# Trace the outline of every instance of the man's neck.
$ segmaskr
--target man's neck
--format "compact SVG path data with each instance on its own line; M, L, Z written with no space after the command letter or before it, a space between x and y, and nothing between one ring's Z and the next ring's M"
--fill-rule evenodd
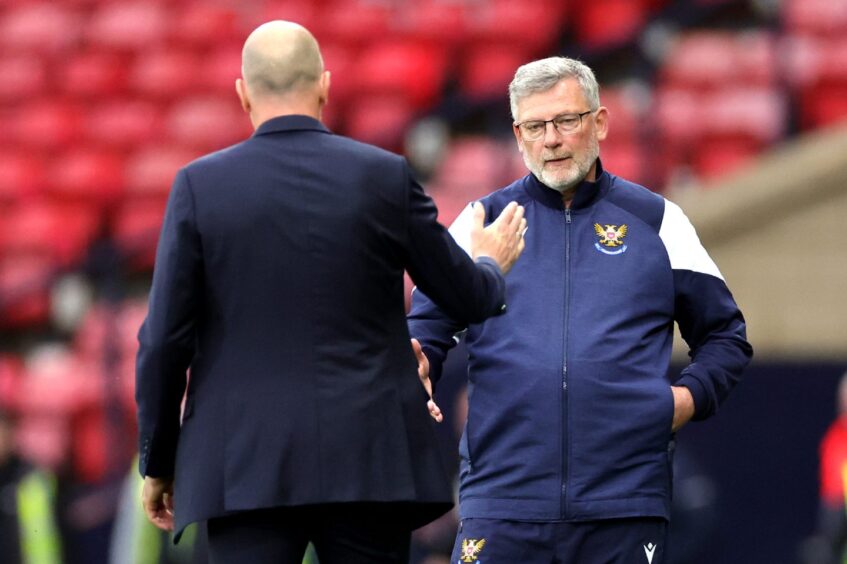
M596 160L584 178L580 180L574 185L562 192L562 200L566 209L570 209L574 198L579 187L584 181L593 182L596 180Z
M255 130L263 123L273 118L291 115L303 115L311 117L320 121L321 117L321 106L317 104L301 103L303 104L284 104L270 105L259 108L255 108L251 113L250 118Z

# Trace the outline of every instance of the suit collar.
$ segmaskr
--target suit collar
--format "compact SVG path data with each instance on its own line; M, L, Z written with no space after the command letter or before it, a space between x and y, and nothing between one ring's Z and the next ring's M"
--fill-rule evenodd
M290 131L300 131L304 130L317 131L331 133L321 122L312 117L304 115L285 115L272 118L262 123L254 132L254 136Z
M603 168L599 157L596 162L596 181L583 180L578 186L570 208L575 210L588 207L606 194L610 185L610 176ZM561 193L548 187L530 173L524 179L527 191L532 197L546 206L555 209L564 209Z

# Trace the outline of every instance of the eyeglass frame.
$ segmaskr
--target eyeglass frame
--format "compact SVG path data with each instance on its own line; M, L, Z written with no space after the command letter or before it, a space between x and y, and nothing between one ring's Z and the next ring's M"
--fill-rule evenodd
M548 120L537 120L533 119L520 122L513 122L513 126L519 130L522 140L531 142L541 140L546 133L548 123L553 125L554 131L561 135L572 133L581 129L582 120L584 116L599 111L599 107L592 110L574 114L574 113L567 112L559 114ZM532 122L543 123L544 126L539 137L532 139L528 139L524 137L524 131L519 126ZM563 132L556 126L555 121L564 116L576 116L579 120L579 124L572 129L568 131Z

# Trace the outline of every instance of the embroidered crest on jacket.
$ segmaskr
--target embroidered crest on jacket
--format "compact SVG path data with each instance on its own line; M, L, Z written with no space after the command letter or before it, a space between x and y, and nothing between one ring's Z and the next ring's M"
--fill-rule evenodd
M472 563L478 560L478 556L487 541L483 539L478 540L465 538L462 543L461 556L461 561L467 563Z
M626 251L627 247L623 240L626 235L628 230L627 225L619 225L605 224L602 226L598 223L594 223L594 229L596 234L599 238L599 242L595 242L595 248L599 251L605 254L612 255L620 254Z

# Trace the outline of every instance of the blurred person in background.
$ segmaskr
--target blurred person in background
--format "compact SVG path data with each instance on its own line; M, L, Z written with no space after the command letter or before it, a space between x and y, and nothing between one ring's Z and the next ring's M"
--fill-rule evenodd
M490 217L514 199L524 206L529 223L525 255L506 280L511 309L503 316L474 324L461 323L430 300L423 287L413 293L409 324L425 387L439 378L443 361L464 330L469 359L469 415L460 445L460 523L450 562L498 564L521 562L668 563L667 522L670 516L674 434L691 419L701 420L713 415L740 378L751 357L744 319L723 279L681 209L657 194L603 170L598 145L607 135L610 117L600 102L598 85L591 68L573 59L554 57L520 66L509 87L514 136L530 174L480 200ZM668 375L675 321L690 348L691 363L671 380ZM466 209L450 228L459 243L466 244L473 211ZM428 407L436 421L443 416L432 400Z
M148 313L140 331L136 375L143 505L149 520L161 529L181 532L188 523L206 520L210 562L299 562L311 540L322 564L397 563L408 561L411 530L447 511L454 500L426 410L404 316L403 269L453 316L471 323L504 312L504 277L523 249L524 209L513 203L486 229L482 207L475 210L471 260L436 220L437 210L399 156L330 133L319 120L331 86L316 40L303 26L278 20L258 27L245 41L237 93L257 132L248 140L189 164L178 173L172 186L157 253Z
M847 503L844 498L847 494L847 372L839 380L836 400L837 416L825 433L820 445L819 457L820 501L817 532L814 536L806 540L802 549L804 562L822 564L840 564L847 563Z
M59 564L63 561L62 546L56 512L56 480L49 472L35 467L21 459L16 452L14 432L15 424L11 414L0 407L0 560L5 564Z

